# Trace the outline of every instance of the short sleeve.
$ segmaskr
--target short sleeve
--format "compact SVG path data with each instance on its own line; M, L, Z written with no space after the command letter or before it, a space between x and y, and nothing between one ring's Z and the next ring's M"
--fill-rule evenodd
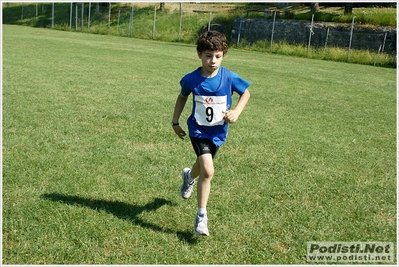
M242 95L246 90L249 86L250 84L251 83L243 79L237 74L233 72L231 72L232 84L232 88L233 92L237 92L240 95Z
M186 97L191 93L191 90L188 82L187 75L185 76L180 80L181 90L181 94Z

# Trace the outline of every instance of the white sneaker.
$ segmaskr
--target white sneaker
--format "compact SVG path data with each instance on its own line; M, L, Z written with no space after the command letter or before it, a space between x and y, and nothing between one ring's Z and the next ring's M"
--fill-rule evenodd
M185 168L182 172L182 177L183 183L180 188L180 192L181 196L185 199L187 199L191 196L195 182L195 180L194 179L191 183L189 182L190 178L191 169L189 168Z
M198 215L197 213L196 219L194 225L194 233L200 235L204 235L209 236L208 225L208 221L207 214L202 215Z

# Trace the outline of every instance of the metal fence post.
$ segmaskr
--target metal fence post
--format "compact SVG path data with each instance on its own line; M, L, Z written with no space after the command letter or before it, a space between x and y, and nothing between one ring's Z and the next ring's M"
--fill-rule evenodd
M386 32L384 37L383 44L379 46L379 50L378 51L374 62L374 66L375 66L379 56L380 52L380 50L382 55L384 50L387 34L387 32ZM382 50L381 48L382 46Z
M130 37L132 32L133 22L133 15L134 9L134 5L132 2L132 6L130 15L129 28L129 32L128 36Z
M84 3L82 3L82 7L81 18L81 30L83 33L84 27Z
M117 26L117 30L116 34L119 35L119 31L120 17L120 10L119 8L118 15Z
M183 13L182 6L182 2L180 2L180 20L179 31L178 38L178 42L180 42L181 35L182 25L182 19Z
M72 28L72 23L73 9L73 4L71 1L70 10L70 31Z
M273 38L275 26L275 23L277 11L276 12L275 10L274 15L272 30L271 39L270 46L270 50L272 53Z
M351 28L350 37L348 51L348 62L350 59L350 52L352 40L353 32L354 24L354 20L356 16L355 15L352 19L352 24Z
M75 31L79 30L78 29L78 6L79 5L75 4Z
M327 28L327 31L325 43L325 48L324 46L325 50L327 48L327 44L329 32L329 28Z
M42 2L42 17L41 22L43 28L44 26L44 16L45 10L45 6Z
M110 25L111 11L111 2L109 2L109 7L108 22L108 35L110 32Z
M242 22L243 18L240 19L239 29L238 33L236 46L238 47L239 45L241 33L242 26Z
M212 8L210 11L210 15L208 25L208 31L210 31L212 16Z
M311 41L311 37L313 33L313 28L314 18L314 14L312 14L311 26L310 27L309 38L307 52L307 56L309 56L309 53Z
M54 1L52 4L52 19L51 28L55 27L54 26Z
M156 25L156 6L154 6L154 17L153 26L152 39L156 38L155 37Z
M88 13L88 32L90 32L90 26L91 12L91 2L89 2L89 6L88 10L89 8Z
M35 23L37 24L38 20L38 3L36 3L36 15L35 13L36 17Z
M386 41L387 33L386 31L385 33L382 47L382 52L381 53L385 52L384 51Z

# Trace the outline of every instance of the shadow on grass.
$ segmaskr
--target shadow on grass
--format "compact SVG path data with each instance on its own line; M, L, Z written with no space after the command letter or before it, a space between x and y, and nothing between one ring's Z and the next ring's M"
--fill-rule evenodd
M152 230L170 234L174 234L183 242L189 244L195 244L199 240L195 238L194 234L189 231L176 231L171 229L167 229L153 223L147 222L139 218L139 216L142 212L149 211L153 211L158 209L165 205L175 206L173 202L160 198L156 198L151 202L143 206L138 206L119 201L112 201L93 199L55 193L41 195L41 198L70 205L74 205L78 206L87 207L94 210L103 210L121 219L131 221L132 223Z

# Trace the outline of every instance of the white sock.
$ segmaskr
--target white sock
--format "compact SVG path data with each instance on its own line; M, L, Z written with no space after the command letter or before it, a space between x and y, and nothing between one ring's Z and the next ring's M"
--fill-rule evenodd
M207 213L206 210L206 208L198 208L198 215L203 215Z

